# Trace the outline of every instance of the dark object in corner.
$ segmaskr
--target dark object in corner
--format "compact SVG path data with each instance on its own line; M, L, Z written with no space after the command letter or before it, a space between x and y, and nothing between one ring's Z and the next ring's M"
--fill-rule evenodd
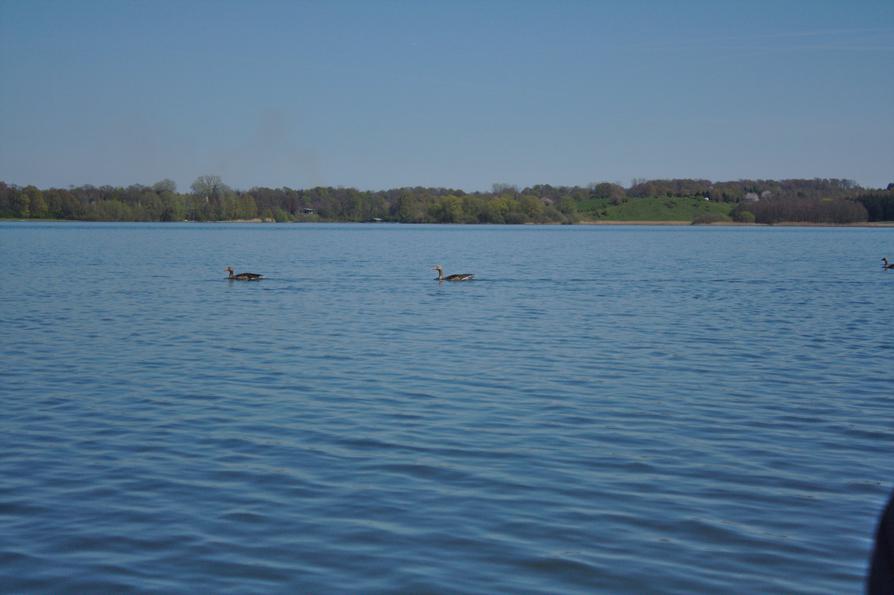
M875 545L870 564L870 569L866 587L866 595L894 595L894 492L893 492L880 519L875 538Z

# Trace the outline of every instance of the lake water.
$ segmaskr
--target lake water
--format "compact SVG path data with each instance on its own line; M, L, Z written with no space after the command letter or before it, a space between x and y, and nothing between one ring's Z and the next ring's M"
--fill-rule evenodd
M877 518L894 479L894 272L881 272L880 257L894 257L894 229L780 228L4 223L0 233L0 592L445 592L458 593L725 592L860 593ZM439 263L449 272L476 273L471 283L438 284L432 266ZM268 276L259 283L228 282L227 265Z

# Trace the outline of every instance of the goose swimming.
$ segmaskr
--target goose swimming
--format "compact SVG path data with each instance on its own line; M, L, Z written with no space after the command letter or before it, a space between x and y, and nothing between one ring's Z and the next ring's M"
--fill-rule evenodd
M443 267L440 265L436 265L432 269L438 271L438 275L437 280L442 281L463 281L472 280L475 276L472 274L465 273L459 274L452 274L448 276L444 276Z
M251 281L263 279L263 275L259 274L245 272L237 274L234 274L234 270L232 267L228 267L225 269L229 274L228 279L232 280Z
M883 264L882 265L882 269L885 271L890 270L894 270L894 263L889 264L887 258L883 256L882 260Z

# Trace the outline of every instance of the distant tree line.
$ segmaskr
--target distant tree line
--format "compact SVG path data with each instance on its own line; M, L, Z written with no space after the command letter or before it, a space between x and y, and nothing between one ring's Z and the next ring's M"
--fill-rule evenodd
M861 204L867 210L867 216L869 221L894 221L894 183L888 185L887 190L862 191L854 196L852 200Z
M587 207L597 201L607 205L651 197L687 197L729 203L733 220L763 223L793 222L846 223L873 221L894 221L894 183L884 190L863 188L846 179L743 180L723 182L695 179L634 180L628 189L616 183L603 182L582 186L537 185L521 189L508 184L495 184L490 192L465 192L459 189L414 187L369 191L340 187L319 187L303 189L255 187L248 190L233 190L217 176L201 176L192 184L189 192L178 192L175 182L166 179L149 186L138 184L122 187L85 185L77 187L40 189L31 185L23 187L0 182L0 218L63 219L105 221L223 221L260 219L274 221L383 221L413 223L572 223L587 217Z
M867 209L858 201L846 199L792 198L785 199L779 198L771 198L748 204L741 204L733 210L733 219L739 221L751 220L757 223L771 224L785 222L841 224L866 222L870 220ZM747 214L753 215L753 219Z
M767 180L744 180L721 182L712 182L708 180L686 179L654 180L635 180L625 195L632 197L668 197L703 196L715 201L739 203L751 195L758 199L774 197L784 199L825 199L848 198L863 189L852 180L818 178L811 179Z

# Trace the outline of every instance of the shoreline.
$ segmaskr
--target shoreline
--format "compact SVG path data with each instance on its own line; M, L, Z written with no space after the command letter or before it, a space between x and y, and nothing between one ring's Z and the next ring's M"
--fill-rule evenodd
M894 221L867 222L855 223L824 223L802 222L782 222L770 224L764 223L718 222L699 224L695 224L690 221L581 221L575 224L580 225L620 225L669 226L716 227L865 227L869 228L876 227L894 227Z
M593 226L664 226L709 227L831 227L854 228L894 228L894 221L886 221L851 223L782 222L772 224L764 223L720 222L694 224L690 221L672 220L631 220L627 221L613 220L582 220L571 224L553 223L530 223L518 224L519 227L530 226L557 226L570 225ZM495 224L469 223L408 223L385 221L381 222L337 221L291 221L279 223L272 219L211 220L205 221L103 221L72 219L42 219L0 218L0 222L15 222L19 223L36 222L65 223L167 223L175 224L186 223L215 224L298 224L316 223L329 224L361 224L376 225L380 224L466 226L491 225ZM496 224L504 226L512 226L512 224Z

